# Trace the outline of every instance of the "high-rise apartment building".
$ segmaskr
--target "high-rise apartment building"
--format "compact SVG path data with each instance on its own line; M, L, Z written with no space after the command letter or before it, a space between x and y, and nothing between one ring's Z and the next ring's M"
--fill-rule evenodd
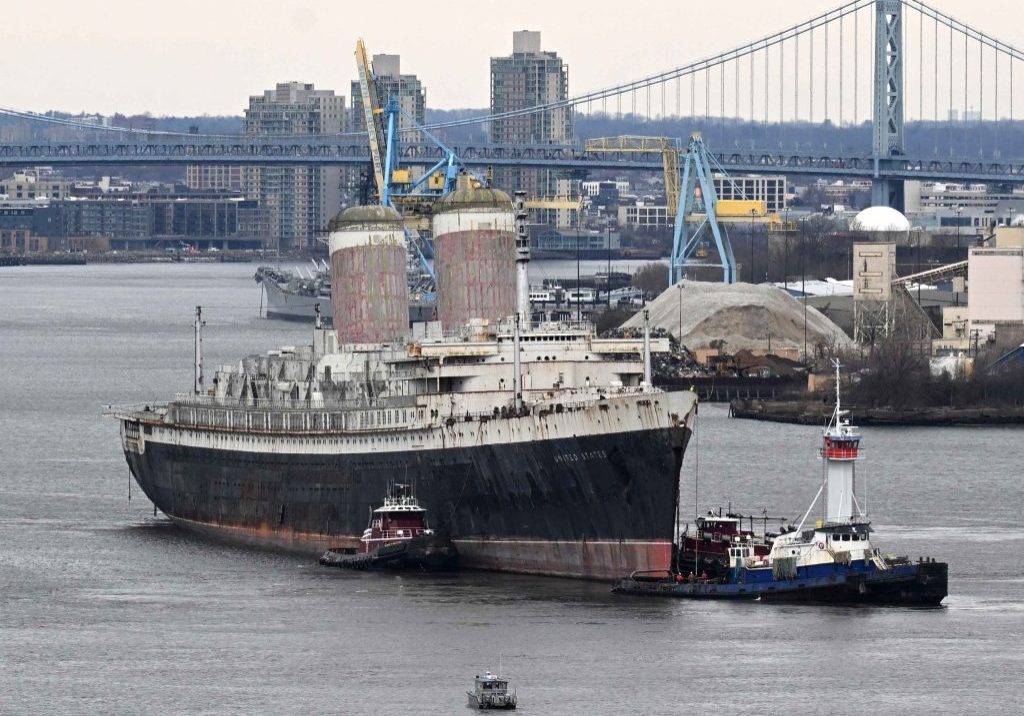
M245 167L237 165L216 165L198 164L186 166L186 185L190 190L199 191L243 191Z
M264 166L245 168L243 186L248 197L257 199L268 212L271 241L279 241L282 247L300 248L311 244L316 233L325 229L329 220L339 211L341 204L343 171L340 167L320 166ZM286 82L251 98L245 114L244 133L256 135L281 134L332 134L344 131L347 121L344 97L337 95L331 90L316 90L313 85L299 82Z
M378 94L378 100L381 107L386 107L391 96L396 96L402 109L420 124L425 124L426 91L421 82L415 74L400 74L400 55L379 54L372 56L372 63ZM366 128L365 117L359 81L353 81L351 85L352 131L364 132ZM410 127L412 123L408 118L402 116L400 124L402 128Z
M567 99L569 95L568 82L568 67L555 52L542 51L540 32L524 31L513 32L513 52L509 57L491 57L490 74L490 108L492 114L499 114ZM490 138L493 143L528 144L569 143L573 141L573 116L571 107L563 107L548 111L496 120L490 123ZM522 189L532 194L546 196L555 193L558 176L553 171L502 169L495 172L495 184L509 190Z

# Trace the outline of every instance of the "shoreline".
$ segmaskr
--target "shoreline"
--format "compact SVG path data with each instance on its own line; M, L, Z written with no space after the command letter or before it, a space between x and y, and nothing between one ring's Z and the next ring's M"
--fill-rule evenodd
M886 408L867 408L854 405L848 410L851 423L861 426L960 426L983 425L1024 425L1024 406L1012 407L994 406L967 408L932 407ZM824 425L833 412L833 404L820 401L769 401L757 399L735 399L730 402L730 416L735 418L805 425Z

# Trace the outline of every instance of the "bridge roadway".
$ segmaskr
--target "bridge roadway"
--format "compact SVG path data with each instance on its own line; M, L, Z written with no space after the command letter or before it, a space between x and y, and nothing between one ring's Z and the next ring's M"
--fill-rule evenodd
M0 144L0 168L6 169L39 165L62 166L143 166L179 164L298 165L368 165L370 160L366 143L355 139L307 136L262 138L204 137L194 139L159 137L108 142L49 142ZM855 154L752 149L713 153L723 168L735 173L761 172L851 178L974 182L1003 182L1024 184L1024 159L964 157L912 156L881 160L876 167L873 157ZM508 145L470 144L452 147L465 164L472 167L515 166L526 168L577 170L626 170L663 171L660 154L590 154L577 145ZM401 164L408 166L431 166L442 158L441 150L431 145L410 144L402 147Z

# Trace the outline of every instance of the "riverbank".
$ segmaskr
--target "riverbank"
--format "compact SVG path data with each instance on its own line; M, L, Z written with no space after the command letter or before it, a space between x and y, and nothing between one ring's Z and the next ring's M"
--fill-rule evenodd
M107 264L113 263L124 264L181 263L245 263L266 260L270 258L260 252L244 251L231 251L192 253L181 251L173 252L110 251L87 253L83 252L15 255L0 255L0 266L45 266L68 265Z
M991 425L1024 424L1024 406L1012 407L940 408L869 408L849 405L849 417L852 424L864 426L916 426ZM833 412L834 404L820 401L776 401L753 399L735 399L730 402L730 415L735 418L807 425L824 425Z

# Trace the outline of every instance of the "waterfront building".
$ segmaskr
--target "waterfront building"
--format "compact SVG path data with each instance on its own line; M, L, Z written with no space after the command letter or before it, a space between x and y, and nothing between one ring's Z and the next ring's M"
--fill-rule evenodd
M568 65L554 52L541 50L541 32L522 30L513 33L513 53L508 56L490 58L490 112L494 115L567 99L569 95ZM562 107L551 111L529 114L501 119L491 122L489 128L491 142L501 144L564 144L573 142L574 132L572 107ZM495 169L494 184L506 190L523 190L533 196L551 196L556 193L557 173L548 170L505 168Z
M75 250L79 246L133 250L175 247L185 244L201 249L259 249L266 245L269 231L266 213L256 201L238 194L171 192L167 193L138 193L128 196L71 197L64 201L34 200L0 201L0 253L41 253L49 251Z
M779 213L787 209L787 178L782 175L754 175L728 176L716 174L713 180L719 200L744 200L763 202L768 213ZM638 199L631 205L620 205L618 211L619 226L649 229L670 227L674 225L677 207L668 207L663 204Z
M606 232L594 230L573 230L557 229L549 227L536 227L540 229L531 237L531 248L539 252L552 252L568 258L573 257L578 253L589 258L597 257L602 258L609 252L618 252L621 248L620 234L616 232Z
M958 183L909 181L904 184L905 204L908 214L915 217L916 222L923 225L934 225L937 230L947 234L960 230L965 236L982 233L1008 223L1018 214L1024 211L1024 188L1015 188L1011 190L999 190L982 183Z
M63 200L71 193L72 185L71 181L55 173L49 167L38 167L14 173L10 178L0 181L0 194L13 201L38 199Z
M244 173L243 186L247 197L255 200L269 212L270 241L284 248L303 248L311 245L317 233L326 231L327 223L341 208L343 171L337 166L292 166L247 167ZM286 81L260 95L251 96L245 113L244 132L253 135L291 134L298 135L335 134L343 131L347 124L344 97L336 95L332 90L317 90L312 84Z

